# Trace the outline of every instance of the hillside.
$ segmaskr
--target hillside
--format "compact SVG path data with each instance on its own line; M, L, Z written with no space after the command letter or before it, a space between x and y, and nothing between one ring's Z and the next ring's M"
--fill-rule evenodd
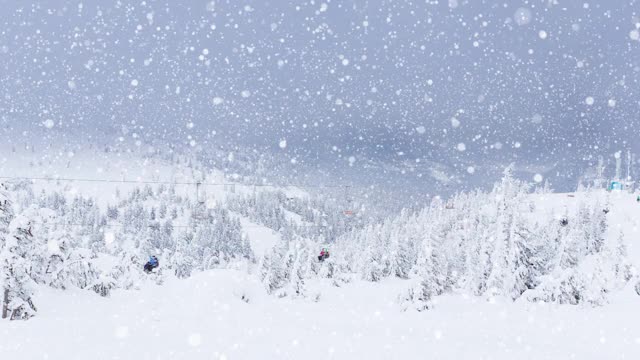
M304 227L295 227L306 215L288 204L288 209L267 191L263 203L234 202L228 186L214 196L231 195L212 209L214 217L229 211L230 218L222 221L223 229L233 228L234 218L239 219L241 238L248 236L253 255L246 261L229 259L212 265L205 257L194 261L186 274L175 252L161 251L162 273L147 275L138 270L148 245L135 241L135 234L154 223L142 222L126 231L115 225L101 239L115 238L116 247L93 247L94 255L85 257L99 274L98 283L104 285L104 276L119 267L120 272L105 298L71 284L64 289L34 283L33 302L39 307L36 316L27 321L0 322L1 358L102 359L125 358L160 359L307 358L312 359L365 357L373 359L409 359L423 353L441 359L478 358L508 359L519 358L577 358L581 359L633 358L640 354L640 326L633 317L639 298L636 292L637 270L640 266L640 246L636 241L640 216L640 206L631 193L586 189L573 193L526 192L527 185L507 178L490 193L464 194L414 214L409 213L341 235L332 247L332 258L323 264L314 259L317 246ZM527 289L512 301L510 293L497 288L473 291L464 275L456 275L456 251L431 247L434 252L447 251L447 263L437 263L452 270L443 274L441 285L429 285L429 299L406 298L407 291L425 285L424 270L433 269L429 278L438 278L439 269L421 261L419 247L405 279L398 270L397 246L407 239L420 239L420 231L433 235L445 230L442 238L424 237L425 244L448 244L472 230L479 234L492 231L499 222L470 227L471 221L459 221L453 228L441 227L462 216L483 222L500 217L499 213L521 215L512 218L513 223L531 229L554 229L572 246L571 261L540 279L569 273L593 280L577 290L578 298L565 298L561 290L552 288L549 298ZM135 203L145 209L160 208L163 201L190 211L189 197L135 186L127 196L121 195L116 207L123 214ZM593 231L602 231L601 249L582 253L574 235L584 227L579 222L589 218L605 220L604 227L595 227ZM605 250L622 239L625 252L618 258ZM226 240L214 237L208 245L192 243L194 249L217 247ZM30 192L19 186L15 197L17 205ZM77 229L60 227L71 236L91 236ZM52 193L69 190L57 185L39 189ZM512 205L502 205L504 191L511 193ZM286 220L291 222L276 232L273 225ZM129 253L139 259L123 267ZM283 215L261 217L280 208ZM18 212L29 215L29 207L18 206ZM108 223L114 225L123 219L110 219ZM386 254L374 251L381 244ZM562 219L568 219L567 226L561 226ZM196 256L183 250L180 255ZM385 245L387 235L392 243Z
M440 359L556 359L563 358L594 359L610 358L629 359L640 355L640 325L633 315L637 312L638 297L627 292L613 298L611 304L605 307L559 306L545 304L513 303L500 299L490 301L451 294L438 299L436 310L425 312L401 312L395 295L406 285L400 280L386 280L381 283L358 282L349 286L335 287L320 280L311 286L323 293L318 302L268 296L255 277L237 270L210 270L186 280L171 279L161 286L147 283L140 291L116 291L108 300L87 292L43 290L37 300L45 305L37 317L27 322L3 322L0 326L2 357L16 359L103 359L126 358L151 359L240 359L251 358L274 359L345 359L365 357L371 359L416 359L425 356Z

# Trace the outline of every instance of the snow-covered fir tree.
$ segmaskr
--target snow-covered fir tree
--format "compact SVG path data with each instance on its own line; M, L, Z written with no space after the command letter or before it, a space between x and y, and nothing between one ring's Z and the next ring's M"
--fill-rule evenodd
M0 253L0 270L4 288L3 301L3 318L9 318L13 320L21 319L25 320L35 315L37 310L33 301L33 297L35 293L35 282L31 276L32 265L31 258L35 251L35 246L33 236L31 230L32 225L29 219L19 214L13 219L9 225L9 232L5 238L4 245Z

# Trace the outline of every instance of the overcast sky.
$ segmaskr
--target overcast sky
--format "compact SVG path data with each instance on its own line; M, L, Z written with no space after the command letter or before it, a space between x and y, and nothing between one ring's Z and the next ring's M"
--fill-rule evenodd
M385 163L401 176L428 182L433 180L428 168L405 174L405 168L441 164L445 175L469 183L493 165L515 162L519 169L550 178L561 176L573 181L599 154L611 159L616 151L638 149L640 97L640 3L633 0L582 1L550 0L522 1L455 0L423 1L189 1L0 1L0 113L3 136L13 143L27 138L72 141L77 137L107 143L127 142L141 146L162 142L197 148L234 144L273 151L275 155L300 164L329 163L335 171L359 169L367 163Z

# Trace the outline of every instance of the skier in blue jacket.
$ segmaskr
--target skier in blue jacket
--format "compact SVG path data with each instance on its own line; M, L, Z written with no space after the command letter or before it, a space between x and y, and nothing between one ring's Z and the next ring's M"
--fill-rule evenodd
M148 273L153 272L151 271L159 266L159 262L156 256L151 256L149 260L144 266L144 271Z

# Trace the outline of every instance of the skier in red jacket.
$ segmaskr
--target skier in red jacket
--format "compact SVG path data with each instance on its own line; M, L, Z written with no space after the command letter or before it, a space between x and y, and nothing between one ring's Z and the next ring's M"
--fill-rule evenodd
M330 254L328 250L329 249L323 248L321 251L320 255L318 256L318 260L322 262L323 261L328 258L329 258Z

